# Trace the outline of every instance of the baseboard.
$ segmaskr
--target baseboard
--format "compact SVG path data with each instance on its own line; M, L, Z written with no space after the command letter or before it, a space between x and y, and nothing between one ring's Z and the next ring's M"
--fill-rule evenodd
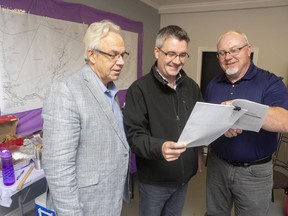
M24 214L31 211L31 210L35 209L35 201L33 198L32 200L28 202L23 205L23 214ZM19 216L19 208L17 208L7 214L4 216Z

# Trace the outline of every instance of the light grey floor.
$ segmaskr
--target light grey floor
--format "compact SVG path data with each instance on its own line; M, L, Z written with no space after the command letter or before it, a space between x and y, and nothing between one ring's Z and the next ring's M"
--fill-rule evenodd
M189 185L189 190L186 199L182 216L204 216L205 212L205 184L206 168L204 167L202 173L199 173L190 180ZM274 194L275 198L274 203L271 202L270 210L268 216L285 216L285 195L283 190L274 190ZM138 203L139 199L138 199L137 176L135 178L134 197L130 204L124 204L123 207L121 216L138 216Z

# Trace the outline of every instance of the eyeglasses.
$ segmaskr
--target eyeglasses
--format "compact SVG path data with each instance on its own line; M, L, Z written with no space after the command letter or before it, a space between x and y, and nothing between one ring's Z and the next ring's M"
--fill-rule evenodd
M161 48L157 47L168 59L172 60L179 56L179 59L183 61L187 59L185 58L189 58L189 54L185 52L184 53L176 54L176 53L171 51L167 52L163 51Z
M249 45L247 44L246 44L243 46L238 48L234 48L227 50L229 51L223 51L225 50L217 52L217 57L220 58L225 58L227 54L229 54L234 57L235 55L239 54L242 49L247 46Z
M128 58L126 57L129 56L129 53L125 51L126 52L120 53L111 54L103 51L102 51L98 49L92 49L95 51L101 54L106 56L111 59L111 60L116 61L120 58L120 56L124 59Z

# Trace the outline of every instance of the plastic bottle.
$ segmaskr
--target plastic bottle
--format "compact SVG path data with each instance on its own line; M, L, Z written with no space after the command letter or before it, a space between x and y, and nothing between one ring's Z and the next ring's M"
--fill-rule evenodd
M15 176L14 167L13 163L12 156L11 152L5 149L0 149L0 154L2 166L2 173L3 181L4 185L9 186L14 184L15 182Z

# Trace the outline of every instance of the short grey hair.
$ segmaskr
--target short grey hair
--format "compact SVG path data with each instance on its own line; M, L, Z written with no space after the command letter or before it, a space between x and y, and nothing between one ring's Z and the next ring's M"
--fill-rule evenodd
M163 45L166 39L171 38L175 38L181 41L183 40L187 42L187 44L189 43L190 39L186 31L184 30L180 27L176 25L169 25L159 30L159 31L156 38L155 47L161 48Z
M108 20L103 20L99 22L95 22L91 24L90 24L86 32L83 40L85 47L85 52L84 56L86 61L88 59L87 52L92 49L100 49L101 44L100 43L101 39L106 36L110 31L115 32L120 34L120 30L121 30L120 26L119 26Z

